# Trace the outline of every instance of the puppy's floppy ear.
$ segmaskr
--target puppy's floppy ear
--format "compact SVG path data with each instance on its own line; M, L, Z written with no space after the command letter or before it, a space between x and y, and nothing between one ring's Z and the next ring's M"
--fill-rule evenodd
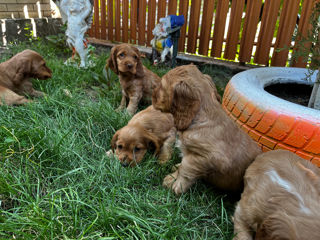
M213 89L215 97L220 104L221 102L221 97L218 92L216 87L213 85Z
M204 76L207 80L210 85L213 89L214 94L213 92L212 97L216 99L220 104L221 102L221 97L218 92L216 86L213 81L211 77L209 75L205 74L203 74Z
M13 79L12 80L14 84L20 84L21 80L23 80L25 76L32 74L31 69L32 71L32 59L30 58L24 57L20 57L22 58L18 58L16 63L15 63L17 67L16 73Z
M144 139L146 142L146 146L147 144L148 149L153 151L155 155L159 155L158 154L160 151L160 142L158 138L153 134L151 133L147 130L145 130L144 135Z
M138 56L136 70L136 76L140 78L144 77L144 73L143 64L142 64L140 51L135 47L133 47L134 51L136 52Z
M191 88L188 84L183 81L181 81L175 85L174 90L173 99L170 112L173 114L174 118L175 125L178 130L185 130L191 123L200 108L200 96L198 91L196 90L191 89Z
M119 74L117 62L117 58L118 46L114 46L111 50L111 52L109 58L107 60L106 68L109 68L118 75Z
M273 214L264 219L262 223L258 225L256 234L255 239L258 240L266 240L270 239L275 240L283 240L298 239L295 227L291 220L290 220L285 212L277 212Z
M119 133L120 135L120 130L118 130L114 135L111 141L111 148L113 153L116 147L116 142L118 139Z

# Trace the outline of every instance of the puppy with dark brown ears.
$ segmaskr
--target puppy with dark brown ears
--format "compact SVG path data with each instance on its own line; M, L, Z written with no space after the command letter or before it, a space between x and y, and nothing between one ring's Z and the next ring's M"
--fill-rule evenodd
M320 239L320 170L310 162L289 151L281 150L274 150L259 155L246 171L244 179L245 187L235 211L234 216L234 231L236 240L316 240Z
M159 82L161 81L160 77L148 69L142 64L141 57L139 50L135 47L131 45L127 44L122 44L114 46L111 50L111 53L106 65L109 68L113 71L118 75L122 90L122 97L120 105L118 109L122 109L126 108L127 100L129 100L127 110L130 115L133 115L137 110L140 100L143 100L151 104L151 100L152 94L153 89L158 86Z
M180 149L183 155L181 164L175 172L165 177L163 185L173 190L177 195L185 192L194 184L196 180L202 178L217 187L224 190L238 191L242 190L243 182L243 178L245 171L250 164L261 151L257 144L230 119L221 107L220 101L220 97L217 93L216 87L209 76L201 73L195 65L187 65L175 68L164 75L158 88L154 90L153 97L153 106L158 109L164 112L169 112L173 115L175 126L178 131L178 137L180 141Z
M31 78L35 78L43 80L51 78L52 74L51 69L47 67L44 58L36 52L28 49L21 52L17 54L8 60L0 64L0 105L6 104L7 105L18 105L26 103L31 101L21 95L28 95L36 97L39 97L45 94L34 89L32 85Z
M141 162L148 149L152 149L157 156L160 164L166 163L171 157L172 152L176 137L176 131L174 124L173 116L169 113L163 113L159 110L155 110L152 105L133 116L126 126L117 131L114 135L111 142L112 151L113 151L123 166L130 166L132 167Z

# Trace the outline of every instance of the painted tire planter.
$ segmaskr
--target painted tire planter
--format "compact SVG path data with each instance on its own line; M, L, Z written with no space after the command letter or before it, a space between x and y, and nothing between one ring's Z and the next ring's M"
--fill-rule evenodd
M266 68L260 68L248 70L237 74L231 79L226 88L223 98L223 107L229 116L260 145L263 151L278 149L286 149L291 151L319 166L320 166L320 111L289 102L272 95L264 90L265 87L273 84L282 83L311 84L304 80L307 69L298 68L276 67L270 67ZM312 77L312 81L315 81L316 73Z

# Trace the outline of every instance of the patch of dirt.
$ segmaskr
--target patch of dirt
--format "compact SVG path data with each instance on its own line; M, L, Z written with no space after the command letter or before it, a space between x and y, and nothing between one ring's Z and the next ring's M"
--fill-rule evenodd
M265 89L267 92L282 99L298 104L305 106L308 106L308 102L311 95L312 90L312 86L310 85L309 85L289 83L287 84L276 84L268 86Z

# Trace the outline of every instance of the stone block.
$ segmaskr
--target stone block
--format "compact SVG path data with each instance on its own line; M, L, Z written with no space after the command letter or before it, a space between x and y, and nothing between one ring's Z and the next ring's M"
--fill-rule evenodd
M40 4L40 9L44 11L46 10L48 10L46 11L51 10L51 6L47 4Z
M11 42L16 42L28 40L28 35L30 35L30 31L32 28L31 20L29 19L7 19L5 22L6 31L5 35L8 43Z
M62 23L61 19L51 18L37 18L39 19L35 19L37 35L39 37L45 37L51 35L55 35L62 32L61 29Z
M7 5L5 4L0 4L0 11L7 11Z
M29 16L29 18L39 18L39 14L38 11L33 11L31 12L32 11L28 12Z
M8 4L17 3L17 0L0 0L0 3Z
M0 19L4 19L11 18L13 13L14 16L15 17L19 18L19 14L18 13L4 12L0 12Z
M18 0L18 3L29 4L35 4L40 0Z
M50 11L42 11L42 16L45 17L51 17L52 16L52 12Z
M7 4L7 9L9 12L16 11L23 11L24 9L24 4Z

